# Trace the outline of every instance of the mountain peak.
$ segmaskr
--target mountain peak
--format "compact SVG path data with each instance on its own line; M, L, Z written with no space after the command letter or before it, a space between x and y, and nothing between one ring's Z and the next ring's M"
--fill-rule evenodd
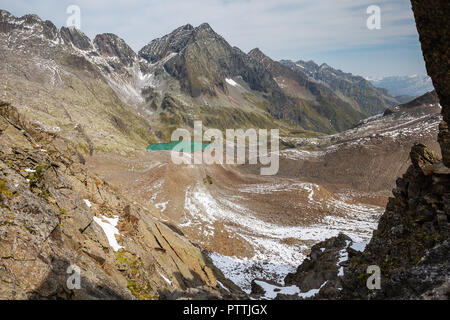
M200 28L211 28L211 26L207 23L205 22L201 24L197 27Z
M214 31L208 23L203 23L201 24L195 29L200 30L209 30Z
M11 13L5 10L1 9L0 10L0 17L4 18L5 17L14 17Z
M249 56L259 62L262 63L265 61L273 62L274 61L265 54L258 48L255 48L248 52L248 56Z
M153 63L163 58L172 52L178 53L186 46L193 36L194 28L191 24L187 24L177 28L170 33L160 38L155 39L146 45L138 52L139 56L148 61Z
M193 24L188 23L184 25L174 30L174 31L179 30L192 30L195 28L191 25Z
M88 50L93 48L92 43L89 37L88 37L80 30L74 27L61 27L60 32L61 35L64 40L65 41L71 43L76 47L79 49L84 50Z
M97 34L94 40L94 44L98 51L103 55L114 57L118 57L122 63L128 66L131 66L136 56L136 54L128 45L123 39L114 34L110 33Z
M194 29L194 33L197 38L213 38L217 39L222 38L218 33L216 33L208 23L202 23L202 24L195 28Z
M30 24L41 23L43 22L41 18L38 15L34 14L28 14L21 17L20 20L24 20L26 23Z
M265 54L257 47L253 49L248 52L248 55L259 54Z

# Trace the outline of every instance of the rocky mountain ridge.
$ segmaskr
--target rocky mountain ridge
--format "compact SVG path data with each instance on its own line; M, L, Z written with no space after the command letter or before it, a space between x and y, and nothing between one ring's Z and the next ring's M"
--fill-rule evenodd
M79 30L63 27L59 30L49 21L43 21L33 14L18 18L3 10L1 14L1 52L5 58L1 66L2 83L7 89L2 98L12 102L28 114L31 120L39 121L52 128L59 128L63 134L79 140L80 148L89 149L142 150L142 145L157 140L168 140L172 130L177 127L192 128L193 120L202 120L206 126L222 129L232 127L279 127L283 134L289 134L292 130L334 132L349 128L367 115L366 111L362 112L346 97L341 97L323 86L311 85L312 91L300 81L296 86L297 93L288 92L274 78L266 66L253 57L230 45L206 23L196 27L186 25L159 39L155 39L136 53L123 40L112 34L101 34L91 40ZM91 113L95 110L103 110L114 107L105 114L95 115L88 121L77 117L73 113ZM77 133L67 127L78 125L83 131L82 137L76 138ZM94 130L92 122L109 124L102 130ZM55 105L61 102L65 104L63 112L55 110ZM140 126L126 127L128 122L139 122ZM49 95L54 89L61 94ZM92 99L98 105L93 108ZM22 88L22 94L18 93L18 88ZM50 103L52 107L42 108Z
M249 56L258 61L267 69L280 87L286 94L296 100L300 107L303 115L301 122L312 122L314 126L327 128L330 124L339 131L350 127L360 119L364 118L365 114L349 103L328 87L311 80L304 74L288 67L279 62L274 61L267 56L257 48L249 51Z
M325 63L319 66L312 61L306 62L302 60L295 62L284 60L280 62L295 71L303 74L311 81L319 83L342 95L351 103L354 108L362 112L367 116L370 116L382 112L389 106L399 102L384 89L375 88L371 83L360 76L356 76L350 73L346 73L340 70L335 69Z

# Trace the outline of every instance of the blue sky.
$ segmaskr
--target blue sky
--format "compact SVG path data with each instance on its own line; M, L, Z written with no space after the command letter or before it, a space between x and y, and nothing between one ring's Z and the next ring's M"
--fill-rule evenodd
M199 0L180 1L170 0L58 0L0 0L0 7L19 17L28 13L35 13L45 20L50 20L59 27L65 25L68 17L66 10L69 5L74 4L81 8L81 30L92 38L98 33L111 32L121 37L136 51L153 39L163 36L179 26L189 23L196 26L206 21L232 45L240 48L246 52L257 47L274 59L313 60L319 64L325 62L334 67L363 76L377 77L395 75L426 74L425 67L409 0ZM369 30L366 25L366 21L369 16L365 11L369 5L378 5L381 9L381 30Z

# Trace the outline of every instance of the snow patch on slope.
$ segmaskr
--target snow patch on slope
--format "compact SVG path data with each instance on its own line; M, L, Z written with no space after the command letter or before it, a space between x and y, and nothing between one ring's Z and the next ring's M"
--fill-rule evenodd
M357 242L366 241L371 238L371 233L376 227L378 217L382 212L382 208L374 206L358 205L351 204L335 199L329 201L329 210L331 214L335 211L347 212L347 217L325 216L320 223L308 226L285 226L267 222L260 219L252 211L225 197L216 200L207 189L198 184L193 188L186 191L184 208L186 221L182 225L197 229L207 237L213 237L215 231L213 226L214 222L222 222L229 233L237 233L252 246L255 254L250 260L237 257L228 257L215 253L210 253L213 262L229 278L243 289L249 291L251 279L258 278L272 279L279 282L289 273L295 271L295 268L305 259L307 247L300 241L310 241L319 242L344 232ZM252 185L242 188L241 192L265 193L281 191L284 187L299 188L307 192L310 203L315 203L314 195L315 185L307 183L299 183L288 186L280 185L269 185L265 187L261 185ZM299 239L299 243L291 245L285 242L286 238Z
M93 218L93 219L103 230L107 238L109 244L113 249L114 251L118 251L119 249L124 247L119 245L115 236L116 235L121 235L116 227L119 220L118 216L113 217L115 218L110 218L103 216L100 217L102 218L94 217Z

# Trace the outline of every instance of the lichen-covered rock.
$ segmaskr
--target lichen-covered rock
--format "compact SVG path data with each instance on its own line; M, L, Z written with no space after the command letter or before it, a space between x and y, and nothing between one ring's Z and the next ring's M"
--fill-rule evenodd
M383 285L380 291L374 292L373 298L382 299L423 299L430 300L435 299L446 300L450 299L450 283L449 279L450 271L450 240L445 241L445 242L430 249L417 265L409 269L395 275L385 283Z
M231 298L245 297L241 290L223 276L200 250L157 218L152 209L130 201L118 192L116 188L88 172L81 162L82 157L70 143L56 134L45 133L36 129L13 107L6 103L0 103L0 283L0 299L149 299L186 297L192 299L200 297ZM79 271L81 288L70 288L67 281L74 271L74 265ZM100 222L107 223L112 228L111 220L117 221L115 234L111 238ZM114 240L120 246L115 249ZM218 284L217 278L225 288Z
M397 179L397 188L393 190L394 197L390 198L385 212L380 219L378 227L374 232L373 237L363 253L358 253L353 257L345 271L342 294L343 298L362 298L407 299L414 296L409 292L413 289L417 298L433 287L441 284L439 280L431 281L426 287L419 283L413 284L413 279L406 285L405 274L417 274L416 268L420 267L423 272L433 273L438 272L438 278L448 282L450 278L447 266L441 268L438 264L447 263L445 256L439 256L443 259L426 260L425 256L429 251L433 252L449 238L450 234L449 216L450 212L450 174L440 172L426 171L427 175L423 171L426 166L431 167L441 161L424 146L419 144L412 147L411 158L413 163L401 179ZM368 265L376 265L380 267L381 273L382 293L371 291L366 287ZM427 265L422 261L430 261Z

